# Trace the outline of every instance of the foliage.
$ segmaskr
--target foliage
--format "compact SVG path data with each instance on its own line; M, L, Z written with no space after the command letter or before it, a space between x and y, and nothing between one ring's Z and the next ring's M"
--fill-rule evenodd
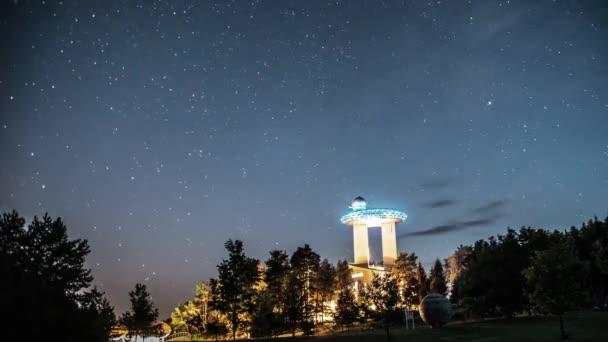
M228 332L227 324L216 315L210 315L209 319L205 325L205 336L209 338L215 339L217 341L219 337L225 336Z
M59 218L54 220L45 214L42 219L35 217L26 230L25 219L15 211L3 214L0 218L0 273L2 277L0 284L0 302L2 302L2 323L9 327L2 338L8 340L24 340L105 341L110 337L110 331L115 319L112 306L96 288L85 290L92 280L89 270L84 268L84 260L89 251L87 240L68 240L67 228Z
M345 260L338 260L336 268L336 281L337 291L351 285L353 281L352 278L352 271L347 261Z
M420 302L420 289L421 287L418 279L416 275L418 258L415 253L401 252L395 261L395 265L391 270L391 276L395 278L400 290L400 298L404 307L411 308L417 306Z
M84 293L81 300L80 314L84 317L86 321L91 322L88 329L90 333L101 338L110 336L113 328L117 323L117 319L114 312L114 308L101 292L94 286L91 290Z
M560 325L562 337L566 337L561 316L568 310L580 307L584 299L583 283L587 277L588 265L580 261L576 255L569 239L564 239L564 241L541 252L536 252L532 259L530 267L525 270L525 277L532 291L529 295L531 303L540 311L560 315Z
M61 288L70 296L75 296L78 291L89 286L92 279L89 269L84 268L85 257L90 251L87 240L76 239L68 241L67 228L60 218L53 220L47 213L41 218L35 217L25 230L25 221L15 210L10 213L4 213L0 222L0 247L4 253L12 255L21 268L26 272L36 275L49 284Z
M290 269L289 258L288 254L286 252L279 250L270 251L270 257L265 262L266 267L265 274L265 281L270 292L270 295L274 297L274 301L280 314L283 311L284 303L284 299L282 295L284 293L283 289L286 277Z
M129 336L140 336L145 337L155 335L157 332L153 324L158 318L158 309L155 308L145 284L136 284L134 290L129 292L129 297L131 305L130 310L124 313L120 320L122 324L126 326L129 331Z
M336 306L336 310L334 314L335 323L349 327L359 318L359 314L360 310L357 304L353 290L351 286L347 286L340 289L338 295Z
M419 285L418 292L418 304L428 293L428 279L425 271L421 263L422 262L418 262L418 265L417 265L415 278L417 281Z
M209 303L211 300L211 285L207 282L203 282L195 285L195 297L193 303L198 308L200 312L200 316L204 331L204 326L209 318L210 312L209 307Z
M224 244L229 254L228 259L223 260L217 267L218 271L218 280L212 279L210 283L212 290L212 306L226 316L230 324L233 340L236 339L236 334L243 322L243 314L251 314L253 310L253 300L255 293L255 287L260 279L260 275L257 268L258 260L245 256L242 242L239 240L229 240Z
M372 280L367 289L367 295L374 306L377 319L382 319L384 322L387 339L390 339L390 331L389 333L390 320L397 308L397 305L399 301L399 292L397 283L394 278L387 276L380 276L374 273Z
M320 258L318 254L312 250L308 244L305 244L304 247L298 247L291 257L290 262L293 274L295 276L301 281L304 300L304 304L302 314L302 321L301 326L306 328L305 334L308 332L310 325L313 321L313 314L317 312L313 302L313 294L317 289L315 280L317 277L319 270Z
M170 324L174 332L175 331L185 331L192 334L200 333L204 331L204 322L200 307L192 302L187 302L182 304L175 308L174 312L171 315L171 320Z
M336 269L327 259L323 259L319 266L318 270L318 274L316 279L317 297L320 304L322 319L322 324L324 320L325 308L325 302L331 300L333 296L335 289L337 280L336 279Z
M255 301L255 309L252 318L252 337L271 337L275 335L275 333L280 327L278 314L274 312L275 302L275 298L269 288L265 288L257 293Z
M285 300L284 305L284 311L283 313L285 322L291 331L293 337L295 337L295 332L297 328L302 326L305 320L304 315L306 304L305 289L305 281L294 271L290 271L286 279L284 290L284 296Z
M444 272L443 267L439 259L436 259L433 267L430 273L429 278L430 292L437 293L446 296L448 291Z

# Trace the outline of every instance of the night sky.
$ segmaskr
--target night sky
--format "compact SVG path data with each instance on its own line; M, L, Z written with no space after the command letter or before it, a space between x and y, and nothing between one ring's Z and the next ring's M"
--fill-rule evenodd
M332 262L352 258L352 231L338 222L355 196L363 195L371 206L403 209L410 217L398 227L399 249L416 252L425 265L452 252L457 246L525 225L562 229L608 213L608 4L604 1L331 1L216 1L2 1L0 7L0 212L15 209L28 218L46 213L64 218L71 238L88 238L92 251L87 260L98 285L121 313L127 306L127 293L137 281L147 283L164 319L177 303L192 299L195 284L217 275L215 266L226 254L222 244L229 238L243 239L247 254L265 260L271 248L292 251L305 243Z

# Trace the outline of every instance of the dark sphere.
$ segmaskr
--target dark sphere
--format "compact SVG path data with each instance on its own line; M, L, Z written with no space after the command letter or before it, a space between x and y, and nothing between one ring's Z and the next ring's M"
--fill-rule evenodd
M434 328L440 328L448 322L452 316L452 305L446 297L440 294L432 293L423 298L419 308L419 312L421 317L424 322Z

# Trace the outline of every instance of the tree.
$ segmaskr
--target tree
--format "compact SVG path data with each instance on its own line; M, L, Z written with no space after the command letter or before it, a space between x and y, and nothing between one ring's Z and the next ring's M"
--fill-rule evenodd
M467 258L471 255L472 251L472 247L470 246L461 245L447 258L446 263L447 264L446 271L448 275L447 279L452 285L456 279L462 271L466 269L466 264Z
M243 243L239 240L229 240L224 244L229 254L228 259L224 259L217 267L218 271L218 280L212 279L210 282L212 289L212 306L218 310L227 317L231 325L232 339L236 340L236 333L243 321L242 315L247 314L251 314L253 310L253 299L255 292L255 287L260 279L260 275L257 268L258 260L248 257L244 254Z
M446 296L447 294L447 286L444 272L442 264L439 259L436 259L433 267L431 270L429 278L430 284L430 291L436 293Z
M298 326L302 327L304 324L304 311L306 306L305 287L305 281L293 270L288 273L285 281L284 292L284 309L283 316L292 333L292 338L295 338L295 333Z
M153 326L153 324L158 317L158 309L154 307L151 297L147 290L146 285L142 284L136 284L134 290L129 292L129 294L131 305L131 309L123 314L121 318L121 323L127 327L130 336L142 336L145 341L145 337L153 335L156 332Z
M266 288L257 292L255 302L255 308L252 319L252 337L270 337L274 336L274 333L278 327L278 319L277 315L274 311L275 303L275 298L269 289L270 288Z
M88 243L84 240L69 240L66 227L60 219L53 220L47 214L40 220L36 216L26 230L24 219L15 211L0 216L0 273L2 277L0 284L0 301L4 309L10 314L1 316L4 324L11 327L2 338L8 340L32 340L93 341L106 342L110 336L110 329L115 319L112 306L96 288L86 291L92 279L89 270L84 268L84 260L89 251Z
M353 281L352 278L352 271L347 261L345 260L338 260L336 268L336 285L338 290L339 290L351 285Z
M204 322L201 311L200 307L196 305L192 302L187 302L184 304L182 304L175 308L174 312L171 315L171 325L174 331L185 331L191 334L202 333L204 329Z
M367 294L371 302L374 306L378 317L384 320L385 329L387 338L390 342L390 335L389 331L390 323L390 319L394 312L399 301L399 294L397 282L392 277L386 276L379 276L374 273L372 281L368 287Z
M395 265L391 270L391 276L395 278L399 287L401 296L400 297L403 305L410 308L419 304L420 300L419 298L420 284L416 276L416 270L418 257L413 253L401 252L395 261Z
M284 286L286 277L290 269L289 258L286 252L279 250L274 250L270 252L270 257L265 262L266 267L265 274L265 281L270 291L271 296L273 296L279 313L283 313L283 286Z
M573 249L572 242L568 239L551 247L544 251L535 253L530 266L524 273L526 279L532 290L530 294L530 300L540 311L552 313L559 316L561 336L565 339L567 337L563 322L563 314L567 311L578 307L583 303L584 295L582 284L588 274L588 265L580 261Z
M1 247L4 252L13 256L15 260L24 271L36 275L52 286L56 286L62 289L71 297L75 297L78 291L89 286L92 279L90 270L84 267L85 258L90 252L87 240L76 239L68 240L67 229L60 217L54 220L46 213L40 220L36 215L26 230L24 227L25 221L15 210L8 214L3 214L0 220L0 241Z
M98 336L99 341L106 341L111 334L113 328L117 322L113 307L105 297L104 294L95 287L89 291L84 293L81 302L81 306L80 310L86 321L90 322L88 329L89 333L95 336Z
M197 284L195 288L195 293L194 304L199 308L202 321L203 329L206 324L209 317L209 303L211 299L211 288L209 283L203 282L204 283Z
M219 336L223 336L227 334L228 330L226 324L216 315L210 315L209 319L205 325L205 336L213 338L217 341Z
M428 293L428 279L425 271L420 261L418 264L416 270L416 274L415 278L416 278L419 285L419 290L418 292L419 300L418 304Z
M358 319L359 315L359 306L357 305L353 290L351 286L345 286L339 290L336 308L334 315L334 319L338 324L346 326L348 332L350 326Z
M317 279L317 286L320 301L321 311L321 322L324 323L325 301L332 299L334 291L336 284L336 270L333 265L329 263L327 259L323 259L319 267Z
M319 268L320 258L318 254L312 250L308 244L305 244L304 247L298 247L291 257L290 263L292 267L292 271L302 282L303 286L304 305L302 315L302 323L305 333L309 332L309 328L313 323L313 308L312 295L316 289L314 280L317 276Z

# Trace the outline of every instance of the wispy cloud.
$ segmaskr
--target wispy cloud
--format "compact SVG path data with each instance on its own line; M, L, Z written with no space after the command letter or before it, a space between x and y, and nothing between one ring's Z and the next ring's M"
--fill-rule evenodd
M437 200L426 203L423 205L429 208L440 208L447 207L453 205L457 203L457 201L450 199L439 199L441 200Z

